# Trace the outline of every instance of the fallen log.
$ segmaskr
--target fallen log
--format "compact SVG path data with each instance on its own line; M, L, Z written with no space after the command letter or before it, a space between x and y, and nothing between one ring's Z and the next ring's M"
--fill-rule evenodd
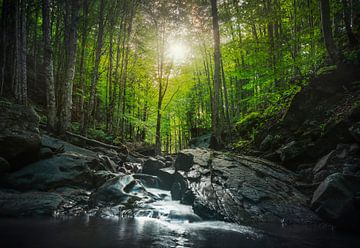
M108 149L112 149L118 152L129 154L128 148L125 145L121 144L121 146L117 146L104 143L97 140L91 139L84 136L80 135L67 131L66 134L67 135L71 137L79 139L83 141L88 145L93 146L98 146L103 147Z

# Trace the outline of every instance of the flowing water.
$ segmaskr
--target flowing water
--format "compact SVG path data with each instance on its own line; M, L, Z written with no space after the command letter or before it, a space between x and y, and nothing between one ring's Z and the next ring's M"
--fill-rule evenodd
M193 212L190 206L183 205L176 201L172 201L169 192L156 189L148 189L151 193L158 195L160 200L150 204L137 211L135 218L119 218L115 216L105 219L92 217L11 219L0 219L0 247L135 247L230 247L313 247L360 247L360 238L353 234L338 233L332 230L315 227L274 224L254 227L244 226L218 221L202 221Z

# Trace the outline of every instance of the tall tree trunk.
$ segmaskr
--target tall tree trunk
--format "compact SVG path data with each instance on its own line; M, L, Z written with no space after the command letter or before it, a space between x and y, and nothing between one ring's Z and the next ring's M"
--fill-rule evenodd
M85 123L85 127L87 127L89 123L90 122L91 122L93 117L95 117L94 109L95 109L96 90L99 73L99 66L101 58L102 52L103 43L104 21L104 16L105 0L101 0L100 5L99 17L98 21L97 44L95 57L95 61L93 71L91 86L90 93L89 103L87 113L87 117ZM85 134L86 132L86 128L85 128Z
M55 130L56 118L56 109L55 88L53 70L52 46L51 43L51 35L50 12L50 0L42 0L42 16L44 47L43 63L44 69L44 73L47 89L47 111L48 125L51 130Z
M125 137L125 123L126 117L125 119L126 101L127 80L128 67L130 48L130 40L132 31L133 19L134 12L136 3L132 2L130 8L130 12L126 37L127 37L126 43L124 63L123 78L123 89L122 108L121 130L122 135Z
M83 136L85 133L85 80L85 74L84 70L85 66L85 49L87 40L88 32L88 17L89 5L88 0L84 0L83 5L83 21L82 32L81 49L79 75L79 79L81 87L80 106L80 131Z
M70 127L71 122L72 104L73 81L75 72L76 53L77 43L77 29L80 1L78 0L74 1L70 0L66 2L66 16L65 18L67 22L65 26L65 43L66 57L65 74L63 87L62 94L63 94L61 103L59 107L61 108L60 111L58 132L63 135Z
M212 127L214 142L212 145L213 147L217 147L222 144L221 135L221 124L219 116L221 81L220 68L221 66L220 61L221 57L220 48L220 36L218 18L217 0L211 0L211 6L212 20L213 28L214 50L214 91L212 99L213 104L212 119Z
M16 29L16 46L15 55L16 59L15 90L15 96L19 104L27 105L28 100L27 97L27 54L26 50L27 46L26 37L27 39L26 30L26 0L17 0L16 3L16 25L15 23Z
M342 0L343 10L343 15L346 31L349 41L350 45L352 45L353 46L358 44L358 41L355 36L352 30L351 25L351 10L347 0Z
M7 56L7 27L6 25L7 21L6 21L8 9L9 5L8 0L3 0L2 8L1 23L1 51L2 55L0 61L1 59L1 69L0 74L1 72L0 85L0 96L2 96L4 92L5 76L5 71Z
M330 17L330 9L329 0L320 0L320 1L321 22L323 34L325 46L327 50L329 56L333 63L337 63L340 62L340 57L339 52L335 44L332 34L331 22Z

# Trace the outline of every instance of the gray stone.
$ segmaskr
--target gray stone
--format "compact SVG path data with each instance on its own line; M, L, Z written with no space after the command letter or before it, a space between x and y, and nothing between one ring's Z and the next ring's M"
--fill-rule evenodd
M319 186L314 193L311 203L311 206L314 211L325 220L343 228L354 229L358 227L360 222L360 212L356 201L354 197L360 189L360 177L348 176L343 175L340 173L336 173L327 177Z
M205 219L211 219L224 220L244 224L248 224L262 222L279 222L285 218L289 223L311 223L318 222L319 218L306 207L307 198L294 187L295 181L295 175L282 167L262 159L246 156L231 156L221 153L192 149L188 149L185 153L193 155L193 165L187 171L179 170L176 172L173 185L171 191L173 199L192 205L196 214ZM206 168L203 164L207 164Z
M112 206L121 204L127 206L133 206L137 202L143 201L144 202L151 201L152 199L151 195L147 192L143 185L139 181L134 179L131 175L122 175L112 179L108 181L99 188L91 195L90 200L90 204L93 206L104 205L108 206Z
M355 123L353 126L352 125L349 129L350 134L352 135L357 142L360 142L360 122Z
M11 165L13 170L23 166L28 163L36 160L38 156L38 152L40 148L40 137L38 128L39 122L39 118L35 111L31 108L20 105L0 102L0 156L6 159Z
M18 217L21 216L54 216L61 206L65 199L59 195L55 193L41 192L13 193L4 192L0 191L0 216Z
M3 173L5 173L11 170L11 167L7 160L1 157L0 158L0 176Z
M59 140L49 137L45 137L45 141L51 141L53 147L57 149L59 145L64 148L64 152L58 154L49 158L31 164L17 171L7 175L3 179L3 183L12 188L23 190L47 190L59 187L68 186L79 186L87 188L92 188L94 185L94 171L102 168L96 154L85 149L80 148Z

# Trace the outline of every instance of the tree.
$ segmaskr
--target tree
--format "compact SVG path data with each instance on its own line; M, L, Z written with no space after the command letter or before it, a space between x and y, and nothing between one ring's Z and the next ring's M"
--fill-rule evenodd
M16 0L16 17L15 21L16 31L16 42L15 57L16 61L15 84L15 96L18 103L22 104L27 105L28 101L27 84L27 46L26 19L26 0Z
M322 29L325 47L326 47L328 54L333 63L337 63L340 62L340 55L333 38L331 25L330 14L330 9L329 0L320 0L320 4L321 22Z
M55 88L53 70L52 46L51 43L51 35L50 12L50 0L42 0L42 15L44 46L43 64L44 70L44 77L46 82L47 90L47 115L49 128L52 130L55 130L56 120L56 109Z
M221 67L221 63L220 40L220 35L218 19L218 15L217 0L211 0L211 10L213 30L214 52L214 89L212 97L212 129L214 138L212 146L215 147L220 146L222 142L221 137L221 124L219 112L220 104L221 79L220 69Z
M90 91L90 97L87 112L87 117L85 123L85 134L86 132L86 128L90 121L91 122L92 122L92 118L94 114L95 109L96 89L99 75L99 66L101 58L102 52L103 43L104 23L104 18L105 0L101 0L100 3L100 7L98 21L97 41L96 44L95 61L94 65Z
M62 86L62 91L61 102L59 106L59 123L58 132L63 135L69 128L71 123L72 99L73 87L73 82L75 71L76 54L77 42L77 30L78 18L81 1L78 0L74 1L67 0L65 3L66 4L65 15L65 32L64 36L65 52L65 65L64 72L65 70L64 83Z

